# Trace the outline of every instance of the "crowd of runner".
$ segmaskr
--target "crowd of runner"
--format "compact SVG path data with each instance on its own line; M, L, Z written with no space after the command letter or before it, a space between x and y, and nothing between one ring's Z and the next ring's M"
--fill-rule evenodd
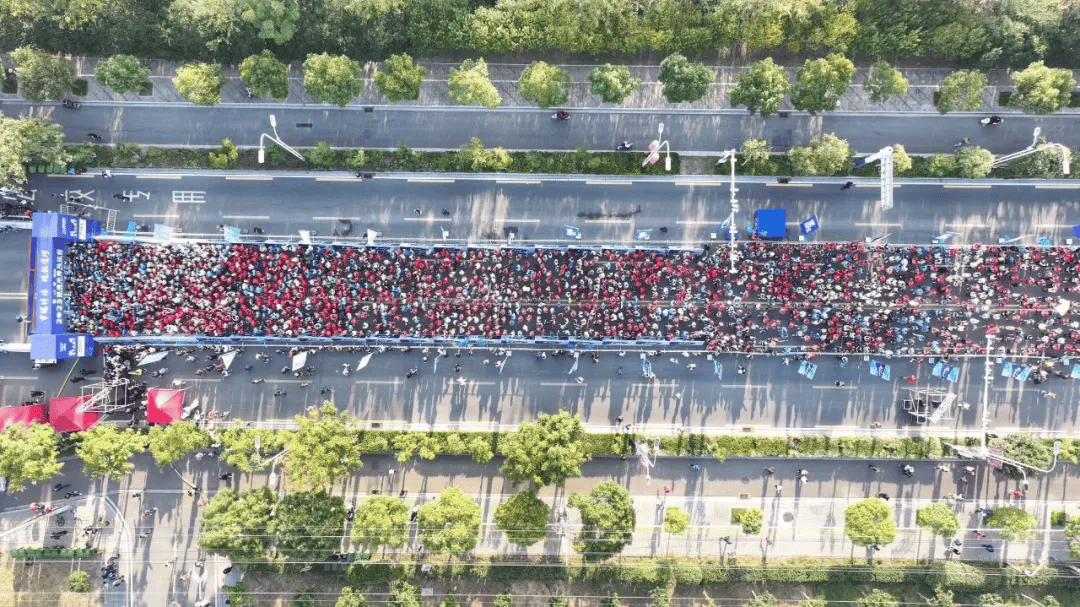
M101 242L71 245L69 252L68 298L71 330L109 336L163 334L315 336L330 337L573 337L581 339L678 339L703 341L709 350L748 352L779 347L850 353L894 351L898 356L984 352L989 334L1009 352L1058 356L1076 352L1080 323L1069 307L1080 290L1080 259L1068 248L974 247L970 248L865 246L860 243L809 245L749 241L738 248L735 274L730 273L727 248L710 253L595 250L366 249L265 245L193 245L170 247Z

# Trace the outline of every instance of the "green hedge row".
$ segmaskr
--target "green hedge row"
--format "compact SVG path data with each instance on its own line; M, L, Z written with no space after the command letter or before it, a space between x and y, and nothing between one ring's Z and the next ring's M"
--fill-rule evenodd
M713 436L686 433L677 435L654 436L638 434L608 433L589 433L585 435L589 452L595 456L619 456L633 453L632 442L648 441L651 445L658 438L660 442L659 455L676 456L699 456L711 454L722 460L728 457L834 457L881 459L937 459L951 454L951 450L939 437L904 437L900 438L807 436L775 437L752 435L723 435ZM477 438L487 441L493 452L500 452L502 432L446 432L418 432L428 455L459 455L472 454L467 445ZM385 430L361 430L358 434L364 453L384 453L394 451L395 439L406 432ZM978 437L967 437L961 441L966 447L979 445Z
M482 163L475 163L476 156L455 151L445 152L423 152L412 150L400 143L397 151L360 150L300 149L309 162L302 162L274 144L267 145L264 164L257 163L257 150L240 150L231 168L250 169L337 170L374 172L504 172ZM663 161L643 169L644 153L591 153L582 148L572 152L508 152L509 162L504 171L525 173L628 175L665 175ZM73 156L72 165L78 167L181 168L214 169L209 157L209 149L142 147L130 142L112 147L86 142L76 146L67 146L66 151ZM672 174L680 174L681 160L678 154L672 154Z
M490 559L478 558L470 562L431 562L431 571L423 576L483 579L507 582L518 581L619 582L648 588L666 584L674 578L679 586L740 583L863 584L944 585L959 592L982 592L1018 587L1039 587L1049 589L1080 589L1080 579L1067 570L1044 566L1036 575L1028 576L1016 570L987 563L895 561L877 562L871 565L853 559L840 561L808 557L769 560L763 564L760 559L701 559L687 558L633 559L597 564L574 561L565 566L557 558L537 557L508 561L497 556ZM354 563L346 574L353 583L367 585L420 577L420 563Z
M661 163L642 169L645 153L589 152L582 149L572 152L507 152L496 165L477 160L477 155L456 152L418 152L400 144L396 151L311 149L302 151L310 160L303 163L274 144L266 147L266 164L258 164L256 150L239 150L235 160L224 167L213 165L208 150L177 148L142 147L132 143L119 144L115 148L86 142L65 148L73 157L71 165L79 168L103 166L137 168L237 169L330 170L357 172L509 172L529 174L662 175L666 174ZM988 178L1062 178L1059 164L1043 154L1021 158L991 172ZM911 169L895 177L954 177L958 175L955 163L941 162L931 157L913 156ZM776 176L795 176L794 168L787 155L773 155L768 160L750 167L737 163L737 173L741 175ZM875 163L856 170L842 170L837 176L876 178L880 171ZM672 174L680 174L682 161L680 155L672 154ZM714 175L727 175L730 167L726 164L713 168ZM1068 177L1080 177L1080 171L1073 171ZM854 166L853 156L847 167ZM479 155L486 159L489 152Z

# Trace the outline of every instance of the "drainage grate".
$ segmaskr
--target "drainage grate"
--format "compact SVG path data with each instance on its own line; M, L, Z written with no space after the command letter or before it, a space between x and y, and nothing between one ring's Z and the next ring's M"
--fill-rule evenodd
M365 106L364 108L364 112L367 113L373 113L374 109L374 107L372 106Z
M308 122L306 123L296 123L296 127L299 128L311 128L313 127L313 123Z
M372 422L370 425L371 429L378 429L382 427L382 423L380 422Z
M751 433L753 432L753 428L751 427L743 427L742 430L745 433Z
M748 493L742 493L738 494L738 499L743 500L749 500L750 498L750 494Z

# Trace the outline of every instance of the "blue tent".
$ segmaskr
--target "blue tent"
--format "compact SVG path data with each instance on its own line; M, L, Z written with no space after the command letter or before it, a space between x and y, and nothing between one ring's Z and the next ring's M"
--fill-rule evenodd
M786 211L782 209L772 209L770 210L756 210L754 213L754 233L759 237L765 239L782 239L787 237L786 215Z

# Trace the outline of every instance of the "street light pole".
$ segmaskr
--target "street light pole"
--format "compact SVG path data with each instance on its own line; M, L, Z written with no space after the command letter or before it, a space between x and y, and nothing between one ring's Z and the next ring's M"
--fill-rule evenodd
M658 139L650 143L650 153L642 163L643 167L658 160L661 148L666 148L665 171L671 171L670 146L668 141L663 139L664 124L660 123L658 129Z
M717 166L726 161L730 161L730 211L728 221L728 237L730 248L729 250L730 270L733 276L736 270L735 265L735 243L738 233L736 222L736 214L739 208L736 196L737 190L735 182L735 172L736 150L732 149L724 152L720 158L716 163Z
M265 133L261 134L259 141L258 158L258 163L263 164L265 155L263 139L269 139L302 161L306 160L302 154L279 139L276 129L276 116L271 114L269 117L271 126L273 131L273 136Z

